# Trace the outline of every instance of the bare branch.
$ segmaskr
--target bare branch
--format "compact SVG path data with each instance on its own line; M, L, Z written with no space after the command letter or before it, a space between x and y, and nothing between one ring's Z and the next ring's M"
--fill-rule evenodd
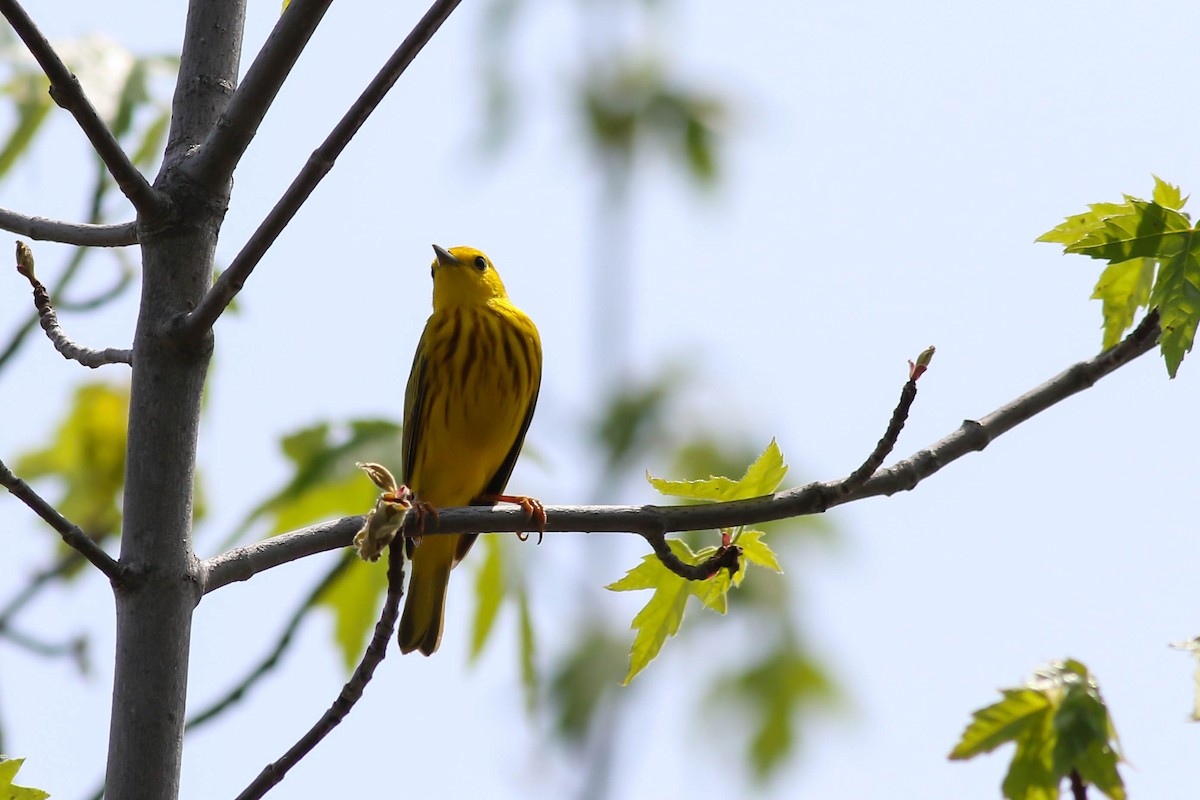
M888 427L873 451L859 468L846 478L844 485L849 489L860 485L874 475L894 448L917 394L917 381L927 369L935 350L931 345L919 357L916 364L910 361L910 378L902 389L901 396L889 422Z
M132 365L132 351L112 348L102 350L95 350L78 345L71 341L59 325L56 313L51 303L48 292L36 277L32 252L24 242L17 241L17 271L28 279L33 289L34 301L42 327L58 352L68 359L94 369L105 365L119 363Z
M356 516L318 524L234 549L204 561L201 565L202 586L204 594L233 582L246 581L258 573L294 560L350 545L356 533L363 526L364 516ZM526 523L528 517L519 512Z
M383 660L399 614L399 603L402 595L404 558L402 547L391 547L389 551L388 574L388 587L384 605L372 639L352 677L344 686L332 705L306 734L276 762L269 764L251 784L238 796L236 800L254 800L262 797L274 786L281 782L288 771L306 755L335 727L342 721L361 697L377 666Z
M196 714L185 723L185 731L191 731L214 719L243 698L250 689L274 669L282 656L290 646L301 623L327 590L353 562L353 556L347 552L304 599L292 615L271 651L240 681L215 702Z
M319 183L332 168L336 159L408 66L461 0L436 0L431 7L321 145L311 155L303 168L271 211L196 308L183 319L178 334L189 339L195 339L207 332L240 290L265 253Z
M122 576L122 570L119 563L115 560L79 528L64 517L50 504L42 498L26 483L15 475L4 463L0 460L0 484L7 488L9 492L23 502L59 533L65 543L79 552L103 573L114 583L119 583Z
M21 214L7 209L0 209L0 229L41 241L48 241L79 246L118 247L138 244L137 223L133 221L117 224L98 224L74 223Z
M731 576L738 571L740 565L739 560L742 550L738 545L723 544L708 558L698 564L689 564L680 559L670 548L664 532L641 533L653 549L663 566L678 576L687 580L696 581L711 579L722 568L729 570Z
M125 153L84 93L76 77L70 71L25 11L16 0L0 0L0 11L20 37L51 81L50 94L57 104L72 114L121 190L139 212L153 217L165 207L165 200L149 183Z
M860 483L850 478L827 482L815 482L762 498L691 506L545 506L547 532L620 532L640 534L654 545L655 539L668 532L725 528L814 514L851 501L913 489L921 481L968 453L983 449L997 437L1062 400L1088 388L1107 375L1154 348L1160 332L1157 312L1153 310L1123 342L1091 359L1077 364L978 421L969 420L940 441ZM350 546L365 517L358 516L327 522L282 535L216 556L202 564L205 592L290 561L330 549ZM421 535L524 531L529 525L527 512L518 506L442 508L436 517L426 516Z
M203 184L224 183L229 180L286 78L333 0L293 0L279 18L273 30L231 98L228 105L195 156L183 169L195 180Z

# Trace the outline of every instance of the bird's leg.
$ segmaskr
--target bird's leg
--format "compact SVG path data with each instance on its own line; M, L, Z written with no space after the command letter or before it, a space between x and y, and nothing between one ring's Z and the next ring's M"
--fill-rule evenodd
M539 500L527 496L498 494L496 495L484 495L478 498L479 501L490 503L505 502L516 504L522 508L530 519L536 524L539 536L538 543L542 541L547 522L544 506ZM516 535L524 542L528 537L528 533L519 531Z
M411 513L415 515L415 521L414 525L416 532L408 537L414 547L420 544L425 526L427 517L431 516L436 522L439 518L439 513L434 506L417 498L407 487L403 485L402 489L409 492L412 504Z

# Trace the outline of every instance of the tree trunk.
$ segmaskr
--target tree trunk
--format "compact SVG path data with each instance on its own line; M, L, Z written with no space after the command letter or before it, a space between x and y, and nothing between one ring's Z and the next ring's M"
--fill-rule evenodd
M170 202L160 219L138 218L143 264L141 303L135 337L120 561L125 576L116 590L116 636L115 673L106 784L107 800L174 800L178 797L192 612L201 595L191 538L195 460L201 399L212 346L211 336L195 347L183 346L174 335L176 320L194 307L212 283L215 247L229 197L229 180L216 187L198 185L186 176L186 166L225 107L236 83L245 11L243 0L193 0L189 11L167 150L156 187Z

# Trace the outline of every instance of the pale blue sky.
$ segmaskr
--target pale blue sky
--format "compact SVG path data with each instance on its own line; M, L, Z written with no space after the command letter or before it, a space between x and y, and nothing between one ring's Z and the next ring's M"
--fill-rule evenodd
M719 191L700 198L664 166L651 163L636 184L632 313L635 370L644 375L674 358L690 361L699 378L682 420L718 418L763 443L776 436L798 480L845 475L876 442L905 376L905 361L931 343L939 350L897 450L906 456L1098 350L1100 309L1088 299L1098 266L1032 239L1087 203L1150 192L1152 172L1197 191L1197 6L1188 2L862 3L673 4L656 31L686 81L735 97ZM1132 798L1171 797L1198 783L1190 660L1165 645L1200 632L1193 585L1199 553L1191 497L1198 370L1190 361L1170 383L1158 356L1148 356L901 496L863 502L828 515L845 535L837 552L797 550L785 567L797 579L812 645L838 670L853 712L810 728L803 751L770 789L772 797L996 798L1006 753L963 765L944 760L971 713L1047 659L1074 656L1099 676L1132 766L1123 771ZM465 2L406 75L249 281L239 316L222 321L200 454L211 506L210 531L223 531L285 475L278 435L324 417L398 416L411 352L427 313L429 243L478 245L496 260L513 298L537 320L546 348L546 383L530 439L545 461L520 465L512 484L554 503L590 501L567 423L591 406L598 379L589 365L587 292L597 180L571 126L568 87L579 18L561 4L528 4L517 65L525 112L514 148L494 163L472 149L482 117L475 80L481 5ZM434 659L388 656L358 710L270 796L284 798L398 794L451 797L569 796L578 780L570 766L541 751L523 720L508 618L479 667L464 671L468 602L452 596L444 645ZM111 665L111 606L104 582L94 579L39 604L32 618L50 634L94 630L96 673L83 684L66 668L0 645L0 704L11 754L28 758L21 779L68 799L90 789L103 770ZM219 254L227 262L422 9L410 4L333 8L240 167ZM187 742L184 797L233 796L325 708L344 679L323 617L309 622L283 668L230 719ZM718 750L728 727L681 707L674 683L714 656L694 637L655 662L631 717L615 795L630 800L740 791ZM198 705L215 694L265 647L320 563L294 565L207 598L197 611L191 688ZM639 599L563 584L571 563L604 558L617 578L644 548L621 537L553 536L529 557L540 574L534 611L548 648L578 602L630 618ZM0 459L38 443L85 374L35 339L1 380ZM79 214L82 138L60 112L46 147L0 188L0 205L60 218ZM101 30L141 52L177 49L184 3L152 4L127 19L100 4L45 1L28 9L55 40ZM48 533L12 500L0 502L6 552L22 568L43 564ZM101 315L63 320L76 338L100 347L131 341L133 298ZM27 288L14 275L0 280L0 331L27 312ZM244 65L275 20L277 2L253 3ZM57 250L41 244L38 258L53 265ZM393 385L377 377L394 362Z

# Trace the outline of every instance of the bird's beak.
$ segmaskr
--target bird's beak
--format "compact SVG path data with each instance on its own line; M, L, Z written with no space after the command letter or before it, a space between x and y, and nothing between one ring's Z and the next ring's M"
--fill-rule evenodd
M447 250L438 245L432 245L435 252L437 260L440 266L462 265L462 261Z

